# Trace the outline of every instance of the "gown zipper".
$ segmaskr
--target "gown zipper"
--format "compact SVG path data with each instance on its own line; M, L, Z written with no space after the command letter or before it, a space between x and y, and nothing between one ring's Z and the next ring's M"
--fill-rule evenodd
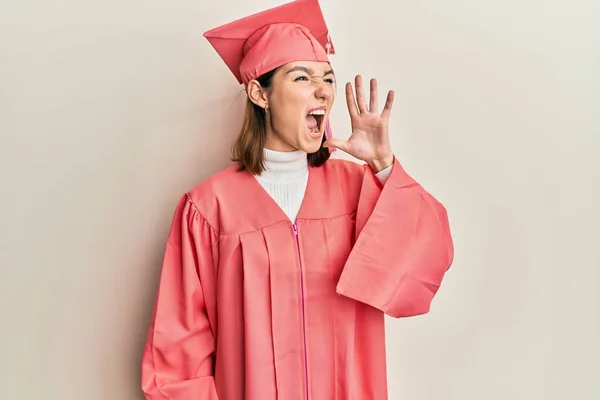
M306 398L308 400L308 375L307 356L306 337L305 314L304 295L303 272L303 268L300 253L300 249L298 231L298 227L294 222L293 227L298 253L298 257L300 269L301 298L302 317L302 321L304 349L305 378Z

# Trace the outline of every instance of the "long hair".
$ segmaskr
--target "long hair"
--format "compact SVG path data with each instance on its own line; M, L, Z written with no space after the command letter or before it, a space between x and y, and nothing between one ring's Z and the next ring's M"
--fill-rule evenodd
M248 98L246 103L241 130L232 147L232 160L238 164L238 171L242 171L246 170L255 175L259 175L265 170L264 161L264 155L263 150L266 144L267 137L267 120L265 110L259 106L255 104ZM318 151L307 155L309 165L313 167L321 167L330 157L330 152L328 148L321 147ZM257 80L264 89L270 89L273 83L273 77L280 68L277 68L268 72L257 78ZM323 142L327 139L323 136Z

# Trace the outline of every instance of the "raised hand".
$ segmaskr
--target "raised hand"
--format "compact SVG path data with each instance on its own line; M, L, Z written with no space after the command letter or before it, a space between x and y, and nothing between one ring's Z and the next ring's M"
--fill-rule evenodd
M359 74L355 78L356 94L355 98L350 81L346 85L346 99L351 120L352 132L350 137L346 140L334 137L330 138L323 145L327 147L335 147L357 158L366 162L377 172L391 165L394 158L389 142L389 119L395 94L391 89L387 96L386 103L380 115L378 112L377 79L370 79L370 96L368 109L362 86L362 78Z

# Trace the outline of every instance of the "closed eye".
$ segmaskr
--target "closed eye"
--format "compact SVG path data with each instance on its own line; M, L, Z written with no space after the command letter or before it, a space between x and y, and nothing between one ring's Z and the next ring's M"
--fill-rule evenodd
M308 79L308 77L304 76L300 76L296 78L295 77L294 81L300 81L302 80L307 81ZM326 82L330 84L334 84L335 80L332 78L327 78L323 81Z

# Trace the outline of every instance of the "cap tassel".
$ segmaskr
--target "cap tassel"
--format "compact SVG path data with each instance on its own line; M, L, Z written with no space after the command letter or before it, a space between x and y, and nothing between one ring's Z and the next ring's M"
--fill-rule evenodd
M326 46L325 44L326 52L326 54L329 55L334 54L333 45L329 33L327 36Z
M333 136L329 120L328 120L325 125L324 131L326 139L330 139ZM329 152L332 153L336 151L336 148L334 147L329 147Z

